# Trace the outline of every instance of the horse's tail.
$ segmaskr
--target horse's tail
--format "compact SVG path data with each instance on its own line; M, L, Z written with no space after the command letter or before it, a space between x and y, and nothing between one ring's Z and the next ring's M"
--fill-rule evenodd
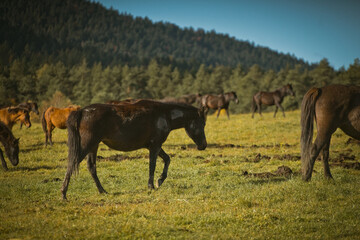
M82 159L81 156L81 151L80 138L79 127L82 116L82 109L75 111L71 112L67 120L68 138L68 170L67 170L70 175L74 172L77 174L79 170L79 165Z
M45 109L42 115L42 128L45 133L47 132L47 125L45 117L45 114L48 108L46 109Z
M301 152L302 168L308 165L310 160L310 148L312 144L313 136L314 125L315 113L315 105L317 100L321 93L321 89L313 87L306 93L302 101L301 110L301 141L300 139L301 145Z

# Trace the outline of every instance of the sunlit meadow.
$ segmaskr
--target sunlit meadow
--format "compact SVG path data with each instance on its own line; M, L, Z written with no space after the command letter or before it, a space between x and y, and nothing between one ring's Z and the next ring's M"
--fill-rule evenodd
M9 171L0 170L0 239L360 239L360 171L352 168L345 168L343 163L354 163L360 158L360 144L348 142L349 137L339 130L333 136L330 149L331 169L334 181L324 180L321 161L316 162L313 177L310 182L303 182L299 173L300 169L300 111L292 111L283 118L280 113L274 120L271 113L264 113L262 118L257 114L253 120L249 114L231 115L230 121L223 114L218 118L209 115L206 127L208 146L205 151L198 151L183 129L173 131L162 148L170 155L171 161L167 179L159 189L152 191L147 189L148 171L148 151L120 152L111 150L103 144L99 146L97 167L99 179L109 194L99 194L86 166L85 160L81 163L79 175L71 178L66 202L62 200L60 191L67 164L67 131L55 129L53 136L54 146L45 147L41 125L35 122L31 128L19 130L19 124L13 127L14 136L20 137L20 164L14 168L7 160ZM287 166L292 170L292 174L285 176L275 173L279 166ZM155 176L159 177L163 167L163 162L159 158Z

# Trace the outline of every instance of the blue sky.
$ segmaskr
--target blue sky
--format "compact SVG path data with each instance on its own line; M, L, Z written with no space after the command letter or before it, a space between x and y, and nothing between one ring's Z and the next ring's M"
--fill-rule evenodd
M173 23L182 28L186 27L201 28L207 31L214 30L218 33L225 33L239 40L245 40L284 53L289 53L310 63L319 62L322 58L327 58L331 66L338 70L342 65L346 68L353 63L355 58L360 58L360 0L240 0L236 1L226 0L202 0L198 1L184 0L95 0L108 8L112 7L122 13L127 13L137 17L147 17L154 22L160 21Z

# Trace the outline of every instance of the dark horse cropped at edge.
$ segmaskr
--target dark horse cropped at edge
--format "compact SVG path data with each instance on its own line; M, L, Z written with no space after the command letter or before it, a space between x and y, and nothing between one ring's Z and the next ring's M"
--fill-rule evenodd
M99 143L102 142L112 149L123 151L131 151L143 148L149 149L149 174L148 187L154 189L154 175L157 156L160 156L164 162L164 166L163 171L158 181L158 187L162 184L167 177L168 168L170 163L170 158L161 147L172 130L180 128L185 128L187 135L196 143L198 150L204 150L207 146L204 130L205 124L205 116L202 110L192 106L183 104L168 103L164 103L148 100L138 100L133 103L125 102L114 105L106 104L94 104L73 112L69 116L67 121L68 131L68 145L69 149L68 160L68 166L62 189L63 199L66 199L66 194L71 176L73 172L77 172L81 161L87 156L87 165L90 172L100 193L106 193L97 176L96 169L96 159Z
M348 135L360 141L360 86L330 85L322 88L311 88L305 95L302 102L301 111L301 156L303 180L308 181L311 177L315 161L320 153L322 159L324 170L324 174L326 178L332 178L328 162L330 142L332 134L339 128ZM314 123L314 118L317 126L317 137L312 144Z

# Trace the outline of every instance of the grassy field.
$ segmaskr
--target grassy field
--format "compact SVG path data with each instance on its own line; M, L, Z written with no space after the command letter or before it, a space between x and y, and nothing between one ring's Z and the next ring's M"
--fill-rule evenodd
M67 195L68 201L62 201L60 191L67 164L67 131L56 129L53 135L54 146L45 148L43 132L39 123L34 123L30 129L20 129L18 124L13 130L15 136L20 138L20 164L14 168L8 161L9 171L0 170L0 239L360 239L360 171L352 168L350 164L360 159L360 144L348 142L349 137L338 130L333 136L330 150L331 166L334 181L324 180L321 161L316 161L312 182L303 182L299 173L301 164L299 148L300 128L300 111L288 112L286 119L279 115L275 120L270 113L265 113L261 119L257 114L253 120L249 114L233 115L229 121L224 115L218 118L209 115L206 130L208 148L204 151L198 151L183 129L173 131L162 147L172 158L167 179L159 189L150 192L147 187L148 173L148 150L142 150L126 153L114 151L103 145L99 146L97 168L100 181L109 194L99 194L83 160L80 166L80 175L72 177ZM275 173L278 167L285 165L294 173L290 176L282 176ZM159 158L155 178L160 176L163 165Z

